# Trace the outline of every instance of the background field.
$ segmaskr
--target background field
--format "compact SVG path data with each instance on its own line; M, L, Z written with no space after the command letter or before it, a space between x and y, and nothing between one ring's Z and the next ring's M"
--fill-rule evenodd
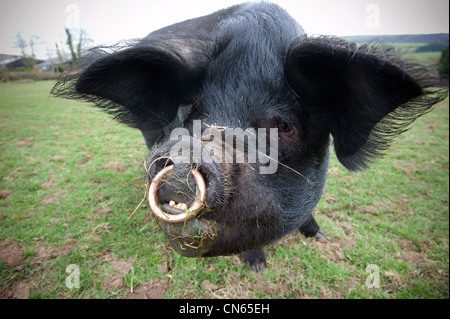
M256 275L237 256L197 259L183 258L170 249L145 203L127 220L144 196L142 164L147 149L139 132L111 121L109 116L80 103L49 97L52 82L0 83L0 298L125 298L145 297L166 298L449 298L449 269L449 117L448 100L436 106L432 112L416 121L411 130L396 140L386 157L376 161L369 171L350 174L332 157L325 194L315 212L316 218L329 237L325 240L308 239L296 232L265 248L268 268ZM66 266L75 264L80 268L80 288L66 288ZM379 270L379 287L369 288L365 282L374 283L370 275Z

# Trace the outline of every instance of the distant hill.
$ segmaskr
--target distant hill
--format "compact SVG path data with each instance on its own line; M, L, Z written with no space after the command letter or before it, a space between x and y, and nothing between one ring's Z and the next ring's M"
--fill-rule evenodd
M436 34L428 34L394 35L374 35L348 36L343 38L351 42L356 42L369 43L373 42L394 43L425 43L429 44L434 43L449 44L449 33L438 33Z

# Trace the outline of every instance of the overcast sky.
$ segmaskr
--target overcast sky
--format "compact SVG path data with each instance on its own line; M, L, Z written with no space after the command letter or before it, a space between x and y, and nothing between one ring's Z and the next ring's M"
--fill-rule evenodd
M56 42L64 47L65 38L64 27L79 26L87 32L89 37L99 44L143 37L152 31L170 24L209 13L231 5L246 1L228 0L111 0L104 1L95 0L0 0L0 53L13 54L20 54L20 49L14 48L15 36L19 32L26 41L35 36L35 51L38 58L47 58L47 52L54 52ZM287 10L302 26L308 34L319 34L343 36L348 35L449 33L449 0L272 0ZM26 53L30 53L29 47Z

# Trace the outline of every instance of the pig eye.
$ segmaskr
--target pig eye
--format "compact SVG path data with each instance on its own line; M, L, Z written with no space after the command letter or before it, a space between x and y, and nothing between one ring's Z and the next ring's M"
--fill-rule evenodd
M278 128L280 132L287 133L293 133L293 129L292 128L288 123L284 122L280 122L279 124L278 122Z

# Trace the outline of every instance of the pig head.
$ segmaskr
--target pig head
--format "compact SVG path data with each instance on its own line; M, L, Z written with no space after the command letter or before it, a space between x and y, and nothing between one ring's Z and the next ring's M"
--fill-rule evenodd
M153 193L163 216L188 215L180 223L161 216L160 225L175 250L185 256L214 256L245 252L245 259L256 272L265 266L264 254L261 248L296 229L308 236L322 237L324 233L314 220L312 213L321 196L326 177L331 136L337 158L349 170L363 169L388 146L390 141L445 96L446 92L433 90L434 82L429 72L422 67L409 65L390 53L383 53L372 46L353 44L331 37L308 37L297 22L277 5L266 3L251 3L234 6L209 15L175 24L151 33L146 37L125 47L96 48L86 53L82 63L64 72L52 92L56 95L91 102L112 115L117 120L141 131L150 150L144 166L149 185L155 182L155 177L164 170ZM196 200L201 207L190 213L189 208ZM172 203L186 203L186 208L176 208ZM184 149L188 153L181 160L177 157ZM203 178L203 183L195 177L194 170Z

